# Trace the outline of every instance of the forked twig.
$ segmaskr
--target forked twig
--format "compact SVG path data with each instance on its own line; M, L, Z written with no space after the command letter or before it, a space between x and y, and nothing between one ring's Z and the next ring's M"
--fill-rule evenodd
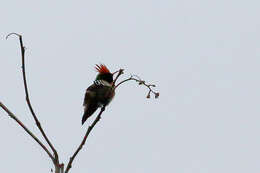
M21 51L22 61L22 70L24 86L26 98L26 101L32 115L38 128L46 141L52 150L54 154L55 158L53 161L56 163L60 162L59 161L58 154L56 150L46 135L42 127L41 126L40 122L37 117L33 109L30 101L28 89L27 84L25 68L25 48L23 44L22 35L15 33L11 33L6 36L6 38L7 40L9 36L14 35L18 36L19 38Z
M68 172L72 166L72 163L75 158L80 150L81 150L86 141L87 138L91 131L99 120L100 120L101 116L101 114L105 111L105 107L102 107L98 115L91 125L89 126L85 135L81 143L75 152L71 158L70 156L70 159L65 171L65 173L69 173Z
M150 98L150 94L153 93L156 99L157 98L159 97L159 92L155 92L152 88L153 87L157 87L153 84L148 84L138 76L136 75L131 75L130 77L120 82L116 85L115 84L115 89L117 88L122 84L128 81L132 80L138 82L139 85L143 85L147 87L149 89L148 93L146 97L149 98Z
M112 86L114 87L117 80L118 80L119 76L123 74L124 69L119 69L119 70L113 73L113 75L117 73L118 73L116 77L113 82Z

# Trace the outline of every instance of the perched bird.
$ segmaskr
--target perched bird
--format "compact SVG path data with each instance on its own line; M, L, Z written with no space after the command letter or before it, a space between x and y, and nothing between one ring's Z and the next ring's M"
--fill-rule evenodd
M96 65L95 68L97 70L98 74L93 84L87 88L85 95L83 106L84 106L84 113L82 119L82 126L86 120L99 108L97 107L104 107L108 105L111 101L113 98L115 94L115 92L112 85L113 83L113 75L104 64L99 64L101 65Z

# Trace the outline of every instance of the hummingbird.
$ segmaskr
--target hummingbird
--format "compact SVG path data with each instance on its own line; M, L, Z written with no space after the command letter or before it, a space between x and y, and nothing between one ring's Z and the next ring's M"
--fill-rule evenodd
M115 93L113 85L113 73L111 73L107 67L103 64L97 65L96 63L95 69L96 69L98 73L95 80L92 85L89 86L86 90L86 91L83 104L84 108L84 113L82 119L82 126L86 120L100 107L104 107L108 105L114 97Z

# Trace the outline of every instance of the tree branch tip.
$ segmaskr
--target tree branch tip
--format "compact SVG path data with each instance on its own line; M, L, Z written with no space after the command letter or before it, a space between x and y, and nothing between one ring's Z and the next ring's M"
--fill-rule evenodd
M124 70L125 69L120 69L119 72L121 74L123 74Z
M119 72L119 70L116 71L112 73L113 75Z
M158 91L156 94L155 92L155 97L156 99L159 98L159 94L160 95Z
M123 74L124 69L120 69L112 73L114 75L117 73L119 73L119 75Z
M9 33L6 37L6 41L11 35L15 35L19 37L20 39L22 36L23 35L18 34L14 32L13 33Z

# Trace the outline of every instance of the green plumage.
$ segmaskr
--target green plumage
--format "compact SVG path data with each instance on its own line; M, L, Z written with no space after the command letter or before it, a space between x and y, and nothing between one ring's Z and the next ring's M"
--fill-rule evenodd
M85 95L83 106L85 107L84 112L84 114L82 118L82 125L98 108L99 107L106 106L110 103L113 98L115 94L114 90L112 86L113 78L111 73L107 74L101 74L97 75L96 79L92 85L87 88Z

